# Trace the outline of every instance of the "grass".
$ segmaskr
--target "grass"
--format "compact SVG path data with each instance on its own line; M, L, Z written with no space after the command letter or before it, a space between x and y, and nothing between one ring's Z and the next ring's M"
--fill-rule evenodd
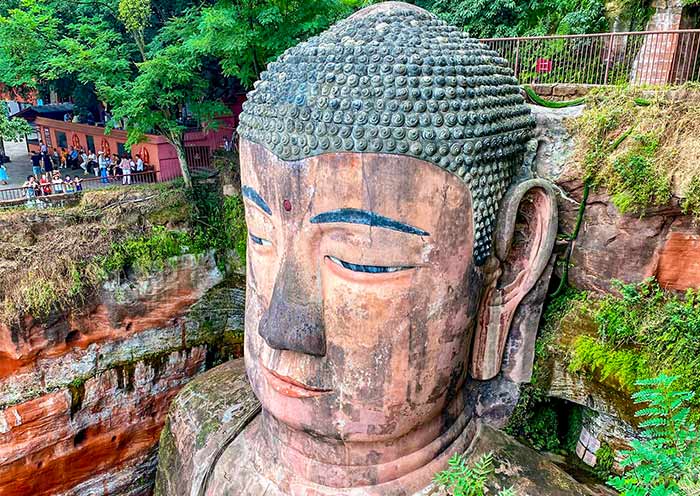
M587 106L582 116L569 124L577 142L576 160L580 165L582 174L594 187L607 189L620 212L643 216L648 209L669 204L674 196L679 198L686 212L700 218L700 169L697 152L700 147L700 106L695 97L676 101L669 97L666 89L616 88L592 90L587 97ZM698 93L698 89L689 84L684 91Z
M239 262L244 261L246 231L242 203L238 198L222 198L216 184L205 184L188 193L175 183L161 184L86 192L76 207L41 211L28 210L4 213L0 218L0 322L19 328L26 314L44 322L56 314L82 311L105 279L116 276L128 276L133 272L145 273L162 270L172 258L184 254L196 254L214 250L222 272L230 265L230 254L236 252Z
M640 283L632 284L614 283L618 294L610 294L598 299L591 297L586 308L577 310L590 312L596 325L596 336L579 336L571 346L569 372L585 374L597 381L615 385L619 391L629 394L636 392L635 382L662 374L678 377L677 385L680 390L695 391L700 388L700 376L696 373L700 368L700 292L690 289L682 296L664 291L653 278ZM700 397L695 397L691 403L695 418L700 418Z

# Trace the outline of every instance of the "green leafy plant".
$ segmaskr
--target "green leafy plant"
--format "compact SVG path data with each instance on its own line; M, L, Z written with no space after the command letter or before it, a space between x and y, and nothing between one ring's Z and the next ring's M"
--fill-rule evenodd
M596 464L594 468L595 474L603 480L609 479L613 471L613 467L615 459L615 453L609 444L603 443L596 453Z
M487 453L470 465L463 455L457 454L450 459L447 469L434 475L436 484L447 489L454 496L483 496L491 493L487 491L487 485L494 472L493 461L493 453ZM508 488L497 493L497 496L517 496L512 488Z
M624 496L655 496L688 495L681 487L681 483L686 487L696 484L700 465L700 435L694 423L689 420L690 410L687 404L694 396L693 392L675 390L676 378L663 374L655 378L636 382L643 389L632 396L636 404L645 404L645 407L637 411L636 415L645 419L641 422L642 440L631 440L631 449L622 452L623 458L620 465L628 470L623 475L611 478L608 483Z

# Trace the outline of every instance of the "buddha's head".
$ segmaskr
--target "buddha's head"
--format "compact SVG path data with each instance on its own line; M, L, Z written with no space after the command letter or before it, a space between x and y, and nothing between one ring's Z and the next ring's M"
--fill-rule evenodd
M498 374L511 318L522 298L531 290L550 258L553 240L550 226L556 213L550 190L539 181L514 184L534 122L505 60L458 29L413 6L391 2L363 10L320 35L287 51L265 71L246 101L240 124L242 189L249 232L247 259L246 362L250 381L267 414L288 427L337 442L388 443L430 424L439 432L461 413L464 404L453 405L469 376L485 381ZM476 334L478 352L471 353Z

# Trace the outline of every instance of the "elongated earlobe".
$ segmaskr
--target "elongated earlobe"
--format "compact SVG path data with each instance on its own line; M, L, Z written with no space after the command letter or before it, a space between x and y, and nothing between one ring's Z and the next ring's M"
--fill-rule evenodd
M475 336L471 365L471 374L475 379L486 380L494 378L500 371L506 343L514 314L522 300L535 285L548 265L556 238L558 223L556 195L547 181L533 179L514 185L507 193L503 201L494 238L494 254L485 266L485 290L480 306Z

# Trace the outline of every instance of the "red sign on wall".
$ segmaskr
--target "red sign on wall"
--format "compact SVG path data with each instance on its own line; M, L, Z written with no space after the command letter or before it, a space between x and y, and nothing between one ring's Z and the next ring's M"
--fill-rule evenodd
M552 60L543 58L539 58L536 62L536 72L539 73L548 73L552 71L553 67L553 65Z

